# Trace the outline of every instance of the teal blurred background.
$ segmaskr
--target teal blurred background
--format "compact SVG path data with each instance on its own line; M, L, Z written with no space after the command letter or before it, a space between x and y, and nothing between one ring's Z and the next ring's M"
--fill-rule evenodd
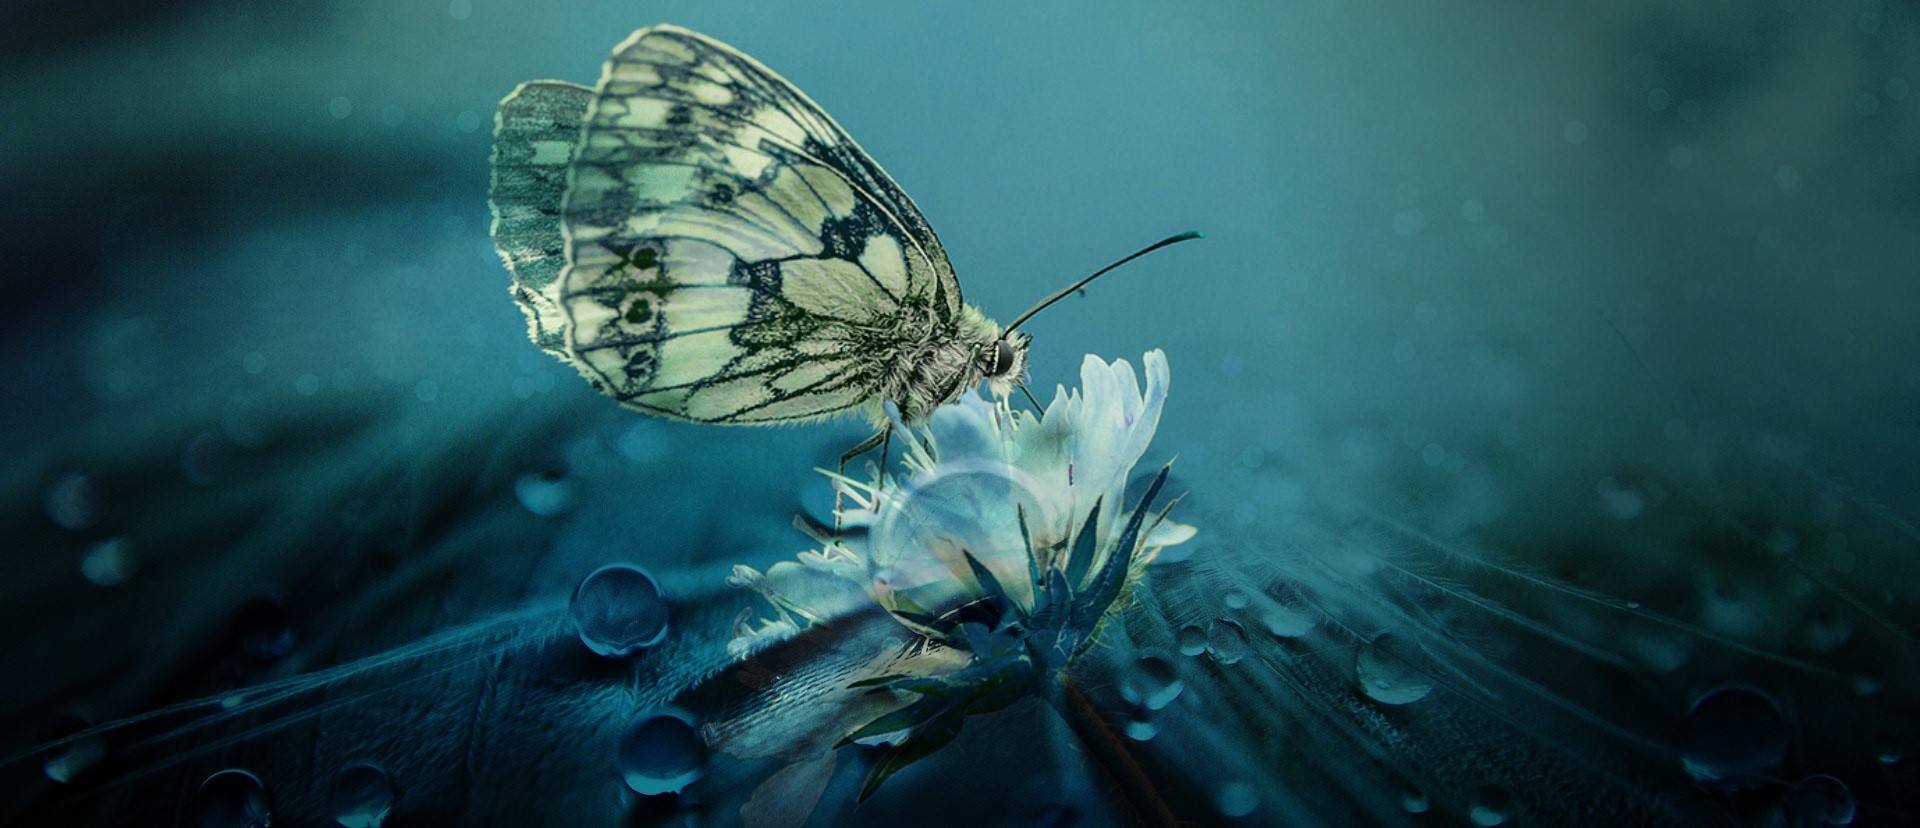
M54 708L80 700L105 721L247 681L335 664L564 590L612 545L674 582L717 586L727 563L788 555L806 543L785 527L795 508L820 512L829 493L812 472L862 435L861 423L753 430L636 422L530 344L488 237L487 170L494 105L521 80L593 81L610 49L637 26L670 21L727 41L789 78L838 119L917 201L950 252L968 301L1005 321L1046 293L1147 242L1190 228L1209 236L1132 264L1032 322L1035 388L1074 382L1081 357L1168 352L1174 384L1157 451L1179 458L1184 519L1203 527L1194 566L1256 567L1311 526L1363 511L1612 597L1650 602L1696 630L1795 658L1806 619L1837 611L1888 636L1840 648L1821 669L1886 683L1865 708L1831 712L1874 733L1912 734L1920 674L1912 657L1920 445L1920 13L1912 2L1510 4L1389 2L1045 3L175 2L17 3L0 13L0 225L8 242L1 374L7 569L1 722L22 749ZM288 609L304 642L331 641L331 650L235 678L207 643L242 601L263 593ZM521 475L560 469L590 489L565 528L488 517ZM365 551L458 536L467 544L429 569L364 564ZM130 572L108 587L80 564L115 537L131 544ZM594 446L645 460L646 470L595 489ZM1723 664L1662 691L1676 709L1706 685L1758 674ZM95 517L68 526L59 484L85 476ZM377 587L403 622L340 610ZM1462 579L1494 600L1531 606L1510 579ZM1862 818L1905 819L1892 778L1875 777L1882 808Z

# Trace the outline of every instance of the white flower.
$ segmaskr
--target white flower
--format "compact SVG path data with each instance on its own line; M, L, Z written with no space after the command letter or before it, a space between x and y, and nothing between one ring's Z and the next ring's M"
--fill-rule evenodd
M1128 558L1123 572L1111 573L1114 591L1138 573L1162 547L1185 542L1194 529L1144 514L1127 550L1119 548L1130 517L1124 499L1132 472L1151 441L1167 395L1168 371L1164 355L1156 350L1144 355L1146 385L1143 393L1130 363L1085 357L1079 391L1061 388L1040 417L971 394L935 411L923 427L910 430L895 420L894 445L904 448L904 474L866 485L842 478L836 480L852 505L840 514L843 536L764 573L738 566L729 583L764 594L778 614L757 627L739 624L730 649L737 658L802 629L878 603L914 631L942 642L966 647L953 628L970 620L995 627L1003 614L1035 611L1052 568L1075 594L1091 590L1116 554ZM1084 638L1108 606L1101 604L1092 618L1080 618ZM977 576L969 556L991 575L992 585ZM1011 606L994 603L1002 590Z

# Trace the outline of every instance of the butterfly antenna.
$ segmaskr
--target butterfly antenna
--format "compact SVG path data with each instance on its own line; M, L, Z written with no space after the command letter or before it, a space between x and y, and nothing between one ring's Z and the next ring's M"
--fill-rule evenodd
M1036 413L1044 413L1044 409L1038 401L1024 384L1015 384L1028 400L1033 407Z
M1066 288L1054 293L1041 301L1018 317L1003 330L1010 333L1040 311L1066 297L1082 290L1085 286L1101 276L1129 262L1162 248L1185 241L1204 238L1204 233L1197 231L1189 231L1159 241L1119 260L1101 269Z

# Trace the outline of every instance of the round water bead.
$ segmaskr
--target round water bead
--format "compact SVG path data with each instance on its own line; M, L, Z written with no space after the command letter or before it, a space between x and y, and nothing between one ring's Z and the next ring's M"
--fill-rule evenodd
M344 766L334 779L331 793L335 822L343 828L379 828L384 825L391 811L395 797L395 788L388 774L378 766L368 762L356 762Z
M1432 806L1431 799L1423 792L1416 789L1410 789L1403 792L1400 798L1400 807L1409 814L1418 814L1427 812Z
M701 775L707 756L707 746L688 717L675 710L660 710L644 716L633 723L619 741L616 756L617 767L628 787L637 793L650 796L679 792Z
M1153 718L1149 711L1139 709L1132 712L1124 721L1122 727L1123 733L1132 740L1142 742L1149 741L1159 733L1161 728L1159 722Z
M1180 629L1176 635L1177 648L1181 655L1196 656L1206 651L1208 643L1207 631L1196 625L1189 625Z
M96 764L104 754L104 745L101 740L93 738L81 738L66 743L48 753L44 760L43 771L48 778L59 783L69 783ZM51 742L71 737L91 727L93 723L90 717L76 710L68 710L57 714L50 725L42 733L41 742Z
M1469 819L1474 825L1488 828L1506 823L1514 818L1517 810L1517 803L1510 791L1502 785L1487 785L1478 789L1474 794L1469 804Z
M1428 672L1430 664L1427 655L1416 643L1395 633L1382 633L1360 647L1356 655L1356 675L1363 691L1371 698L1383 704L1402 705L1421 700L1431 693L1434 683Z
M1856 802L1847 785L1836 777L1822 774L1809 776L1796 783L1785 795L1781 805L1792 828L1830 828L1852 824L1856 815Z
M516 497L529 512L544 517L549 517L565 513L573 507L577 494L577 483L565 476L563 471L556 469L539 473L523 475L515 481L514 488Z
M1119 689L1123 698L1129 702L1143 706L1150 710L1161 710L1178 698L1185 687L1176 667L1164 654L1148 653L1141 656L1128 666L1121 677Z
M191 824L197 828L267 828L271 823L271 809L267 789L260 779L249 772L239 769L227 769L212 774L203 781L195 795L191 806L192 820Z
M1676 745L1682 755L1682 766L1695 780L1720 783L1723 787L1742 787L1759 782L1779 765L1789 748L1789 734L1779 706L1768 696L1757 689L1741 686L1727 686L1708 692L1696 701L1681 724Z
M582 642L596 654L611 657L625 656L663 640L668 630L668 608L657 582L643 570L630 564L618 563L604 566L587 575L575 590L570 607L570 618Z
M69 474L54 482L46 494L45 506L50 519L59 526L71 530L83 530L93 526L100 516L103 498L97 484L89 476L78 474Z
M1210 625L1207 643L1207 651L1216 662L1223 664L1235 664L1243 658L1248 651L1248 642L1244 628L1237 622L1227 619L1217 619Z
M91 545L83 554L80 564L82 575L97 586L110 587L124 583L132 577L135 568L132 542L128 538L121 536Z
M1298 638L1310 632L1318 622L1318 614L1311 604L1292 586L1283 584L1268 591L1271 602L1261 608L1259 620L1262 626L1272 635L1282 638Z
M1243 817L1252 814L1259 804L1258 794L1251 786L1240 782L1231 782L1222 786L1216 794L1215 801L1216 806L1221 813L1230 817Z

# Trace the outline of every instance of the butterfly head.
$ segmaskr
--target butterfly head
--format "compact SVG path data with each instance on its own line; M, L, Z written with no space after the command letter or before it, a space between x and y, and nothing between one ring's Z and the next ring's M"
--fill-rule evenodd
M996 396L1005 397L1010 395L1016 386L1024 381L1027 375L1029 338L1025 333L1008 332L999 336L982 348L977 358L976 364L983 378L988 381L991 392Z

